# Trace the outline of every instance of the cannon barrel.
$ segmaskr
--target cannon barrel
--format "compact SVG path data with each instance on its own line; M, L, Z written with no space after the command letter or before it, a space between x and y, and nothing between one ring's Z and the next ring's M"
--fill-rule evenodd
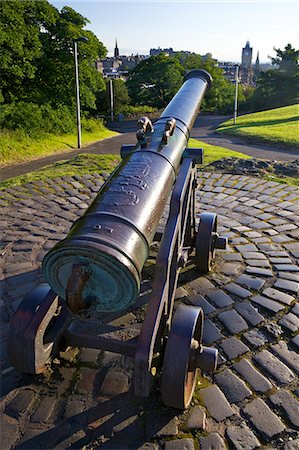
M121 311L133 304L139 292L142 269L147 258L153 239L180 166L184 150L187 144L192 127L199 111L200 105L212 77L204 70L194 70L187 73L183 84L154 125L154 129L146 142L141 140L133 152L124 159L100 190L97 196L84 215L75 222L66 238L58 243L44 258L43 263L44 274L50 286L64 300L72 311L78 313L82 312L87 313Z

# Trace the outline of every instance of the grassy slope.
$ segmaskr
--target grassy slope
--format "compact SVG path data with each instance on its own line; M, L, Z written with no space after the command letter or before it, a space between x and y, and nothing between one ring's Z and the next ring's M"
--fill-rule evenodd
M35 138L27 136L17 131L0 131L0 140L1 144L0 153L0 166L22 162L36 159L53 154L72 150L77 148L77 133L59 135L49 134ZM90 132L83 132L82 137L83 147L94 142L117 135L118 134L107 129L101 124Z
M90 173L103 172L111 172L115 166L119 163L120 157L116 155L105 155L81 154L69 160L61 161L45 167L37 171L4 181L0 185L0 189L21 185L21 184L36 180L41 180L63 176L81 175ZM243 158L249 158L248 156L243 154L201 142L194 139L189 139L189 147L204 147L204 164L208 164L215 160L231 156Z
M218 127L217 131L234 135L238 135L251 138L252 139L265 141L277 144L282 144L292 146L299 145L299 104L246 115L238 117L236 125L233 125L232 119L223 123Z

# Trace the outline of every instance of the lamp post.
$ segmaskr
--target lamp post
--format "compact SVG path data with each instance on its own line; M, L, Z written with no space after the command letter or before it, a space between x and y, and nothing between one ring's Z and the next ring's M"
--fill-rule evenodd
M81 129L80 108L80 99L79 82L78 61L78 52L77 43L80 42L86 42L89 40L85 37L82 36L77 39L74 40L74 55L75 71L76 93L76 110L77 126L78 148L82 148Z
M235 66L235 93L234 106L234 110L233 123L235 126L237 117L238 97L238 85L239 77L238 79L239 73L239 66L237 63Z
M110 79L110 107L111 119L112 123L114 119L114 104L113 87L113 81L114 80Z

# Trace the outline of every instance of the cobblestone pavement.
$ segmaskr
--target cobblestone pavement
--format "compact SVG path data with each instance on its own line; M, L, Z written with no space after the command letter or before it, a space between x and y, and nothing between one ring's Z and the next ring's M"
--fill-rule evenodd
M183 413L161 405L157 388L146 402L133 397L131 383L134 362L129 358L99 350L69 348L59 354L45 375L33 376L20 374L9 363L6 353L6 345L9 338L9 321L24 295L42 280L40 266L43 256L57 241L64 237L72 222L83 213L103 182L102 174L59 178L41 182L37 181L1 192L2 220L2 236L1 251L4 264L1 269L1 335L2 407L1 449L54 449L77 448L182 450L231 448L247 450L259 448L292 450L299 448L299 396L298 380L299 364L298 345L299 308L296 300L299 287L299 268L295 259L299 257L298 237L299 209L297 188L249 177L198 172L197 210L217 211L220 232L229 236L229 248L225 251L218 251L215 268L208 276L200 277L192 267L182 273L176 295L177 301L202 306L205 312L204 343L216 346L220 353L220 362L216 373L200 379L190 409ZM140 311L129 311L122 320L132 324L140 321Z

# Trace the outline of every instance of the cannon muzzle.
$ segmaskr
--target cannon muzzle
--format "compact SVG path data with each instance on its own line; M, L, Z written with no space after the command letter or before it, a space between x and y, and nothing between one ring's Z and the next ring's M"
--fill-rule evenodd
M103 186L98 195L82 217L75 222L66 238L60 242L44 257L43 268L46 279L53 290L66 302L70 310L78 314L83 311L92 313L124 310L133 304L139 292L142 269L146 260L163 211L177 175L193 124L198 114L201 102L211 81L210 75L205 70L193 70L187 74L182 86L152 128L141 123L135 149L125 158Z

